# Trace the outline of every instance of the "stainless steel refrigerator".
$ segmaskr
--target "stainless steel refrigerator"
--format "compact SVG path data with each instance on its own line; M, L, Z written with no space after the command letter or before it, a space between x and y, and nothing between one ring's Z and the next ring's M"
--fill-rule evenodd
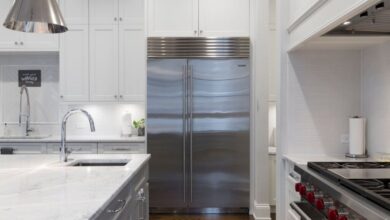
M218 213L229 212L248 212L249 208L250 118L250 83L249 38L148 38L147 105L147 148L152 157L150 163L150 212Z

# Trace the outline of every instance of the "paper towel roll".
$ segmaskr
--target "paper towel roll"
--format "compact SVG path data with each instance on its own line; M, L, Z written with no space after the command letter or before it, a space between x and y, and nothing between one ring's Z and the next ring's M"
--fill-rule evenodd
M349 154L354 155L364 155L366 152L366 139L365 135L366 133L365 129L366 123L366 119L364 118L350 118L349 121Z
M122 117L122 123L121 128L122 132L122 136L130 136L132 133L132 128L131 124L132 122L132 118L130 113L125 113Z

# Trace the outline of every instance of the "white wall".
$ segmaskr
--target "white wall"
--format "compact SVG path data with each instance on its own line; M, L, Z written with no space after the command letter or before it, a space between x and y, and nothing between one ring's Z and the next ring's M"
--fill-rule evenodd
M348 134L348 117L361 114L361 104L360 100L361 88L361 70L360 68L361 56L359 51L300 51L289 54L286 79L287 81L286 88L283 88L286 96L286 123L283 125L287 126L286 146L283 146L285 154L343 154L347 152L347 145L341 143L340 138L341 134Z
M363 111L364 115L367 119L367 147L370 155L376 156L379 153L390 153L390 139L388 138L390 133L390 43L385 43L387 44L377 46L363 50L362 55L362 63L363 93L362 97L363 101Z
M139 119L145 117L145 103L96 103L92 104L86 103L75 104L61 103L59 97L59 64L58 53L8 53L4 54L0 54L0 135L19 135L23 134L25 127L18 125L19 105L19 99L20 89L18 86L18 69L38 69L42 70L42 86L35 88L29 88L31 104L31 118L33 134L52 135L60 135L60 123L63 116L70 108L84 108L92 114L96 124L96 133L90 134L87 120L82 116L76 116L71 118L68 123L68 134L73 135L121 135L122 116L128 112L132 114L132 119ZM137 133L133 128L133 134Z

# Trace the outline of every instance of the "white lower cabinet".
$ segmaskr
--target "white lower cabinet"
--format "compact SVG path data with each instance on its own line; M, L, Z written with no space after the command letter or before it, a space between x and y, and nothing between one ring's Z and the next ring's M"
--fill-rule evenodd
M276 155L269 155L269 175L270 191L269 195L270 197L269 199L271 207L276 205Z
M98 143L98 153L101 154L139 154L146 153L145 143Z
M94 219L101 220L115 219L118 220L148 220L149 216L148 211L149 211L148 188L148 167L146 164L123 188L103 209Z
M97 152L97 143L67 143L66 145L69 150L70 150L72 154L96 154ZM60 150L61 144L59 143L49 143L47 146L47 153L52 154L58 154Z
M39 154L46 153L46 144L42 143L0 143L0 149L5 148L12 148L14 152L14 154Z

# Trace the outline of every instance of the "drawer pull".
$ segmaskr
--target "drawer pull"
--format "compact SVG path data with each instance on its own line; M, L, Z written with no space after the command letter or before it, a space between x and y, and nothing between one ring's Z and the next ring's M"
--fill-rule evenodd
M111 214L117 213L121 211L122 211L125 206L127 202L128 201L120 199L116 201L119 203L121 203L120 207L114 210L109 209L108 211L107 209L107 213L113 213Z
M127 148L114 148L111 150L118 151L128 151L131 149Z

